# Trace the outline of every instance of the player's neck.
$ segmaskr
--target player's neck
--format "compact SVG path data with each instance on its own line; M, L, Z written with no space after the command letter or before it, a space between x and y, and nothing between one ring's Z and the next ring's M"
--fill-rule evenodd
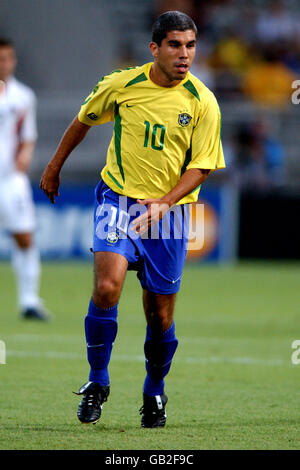
M164 87L170 88L175 86L179 84L182 80L171 80L161 69L158 65L158 64L154 62L151 67L149 75L152 82L159 86Z

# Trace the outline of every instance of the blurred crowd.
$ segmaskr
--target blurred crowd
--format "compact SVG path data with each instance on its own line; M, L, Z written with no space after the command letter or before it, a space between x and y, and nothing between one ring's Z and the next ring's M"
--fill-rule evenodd
M280 0L267 0L263 2L236 0L157 0L154 16L170 9L177 9L186 13L193 18L198 28L198 40L197 55L192 72L213 90L219 99L231 101L245 97L258 104L280 108L290 104L291 94L291 84L300 74L300 2L295 2Z
M242 190L253 192L270 192L284 187L286 183L285 158L285 153L284 148L278 139L274 136L269 121L260 118L250 123L242 123L236 126L231 140L224 142L224 150L226 155L227 171L225 178L230 180L234 185Z

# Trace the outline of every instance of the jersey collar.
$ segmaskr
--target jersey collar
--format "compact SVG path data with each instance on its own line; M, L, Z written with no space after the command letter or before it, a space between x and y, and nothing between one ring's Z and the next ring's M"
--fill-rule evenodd
M144 72L147 78L151 84L152 85L155 87L166 90L172 90L176 89L181 86L185 83L190 79L190 72L188 72L185 78L176 85L173 87L165 87L158 85L151 80L150 75L150 70L153 64L153 62L148 62L150 63L145 64L144 68Z

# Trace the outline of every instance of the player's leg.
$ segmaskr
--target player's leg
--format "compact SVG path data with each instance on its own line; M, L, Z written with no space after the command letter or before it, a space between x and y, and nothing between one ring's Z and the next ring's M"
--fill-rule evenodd
M114 252L94 252L94 286L93 293L85 320L85 331L87 346L87 354L90 367L89 381L79 389L79 394L84 396L79 405L77 415L80 421L84 423L94 423L98 421L101 415L102 403L106 401L109 394L110 386L108 367L111 355L113 344L117 334L117 325L118 303L126 274L128 265L127 259L121 254Z
M173 320L176 293L164 295L143 290L143 302L147 325L146 338L144 348L147 374L144 382L143 395L144 406L142 408L142 427L156 427L165 425L166 419L165 406L167 402L167 397L164 392L164 378L168 374L178 343L175 333L175 326Z
M170 370L172 359L175 353L178 343L175 334L175 326L173 320L176 294L163 295L143 290L143 302L147 325L146 338L144 348L146 360L146 365L147 375L144 384L144 393L149 396L163 395L164 391L164 378Z
M12 255L12 263L16 276L18 295L18 302L22 317L27 319L30 318L42 320L48 319L48 315L42 307L40 299L38 295L39 291L40 275L40 257L39 252L33 241L33 237L32 233L29 232L25 233L12 233L13 242Z
M85 320L85 328L88 359L90 366L89 382L81 387L78 394L83 395L77 414L80 421L86 423L96 422L100 418L102 403L106 400L109 393L109 378L108 369L112 348L117 332L117 323L118 303L128 266L138 260L135 246L128 238L121 236L117 223L120 212L120 196L115 193L101 180L98 185L95 192L94 231L93 249L94 253L94 286L93 293Z
M117 325L118 303L128 266L128 262L126 258L120 254L113 252L96 252L94 255L94 288L87 315L85 319L85 328L88 356L88 360L91 367L89 378L90 381L95 382L102 386L109 386L108 366L114 341L117 333Z
M143 303L147 324L148 327L159 334L163 333L171 327L173 320L176 297L176 293L172 294L160 294L154 293L144 289L143 292Z
M28 233L13 233L12 236L20 249L24 249L25 250L31 247L32 245L32 233L30 232L26 232Z
M42 320L48 319L49 315L44 309L39 294L40 275L41 269L39 251L35 244L33 233L35 226L35 218L31 187L27 175L20 173L16 173L8 178L5 184L5 191L3 200L2 200L5 218L5 227L11 234L13 240L12 247L12 263L16 278L18 297L18 303L23 318L30 318Z
M137 274L144 290L143 298L147 324L146 338L144 349L146 360L146 369L147 373L144 385L143 405L142 410L142 426L147 427L164 426L166 421L165 406L167 398L164 392L164 378L168 374L178 343L175 334L175 326L173 318L176 295L180 288L181 278L187 247L187 235L188 225L187 210L177 205L173 210L168 213L159 223L159 239L151 238L143 240L144 256L143 269Z

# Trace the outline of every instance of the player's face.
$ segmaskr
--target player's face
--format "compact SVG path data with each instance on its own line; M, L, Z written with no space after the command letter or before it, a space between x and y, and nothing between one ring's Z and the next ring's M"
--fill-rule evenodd
M150 48L156 63L165 76L171 81L183 80L191 67L195 55L196 47L196 35L193 30L179 31L175 30L167 32L166 38L163 39L160 46L153 42L150 44Z
M14 73L14 71L16 64L16 57L15 52L13 48L9 46L4 46L6 47L0 47L0 80L5 80Z

